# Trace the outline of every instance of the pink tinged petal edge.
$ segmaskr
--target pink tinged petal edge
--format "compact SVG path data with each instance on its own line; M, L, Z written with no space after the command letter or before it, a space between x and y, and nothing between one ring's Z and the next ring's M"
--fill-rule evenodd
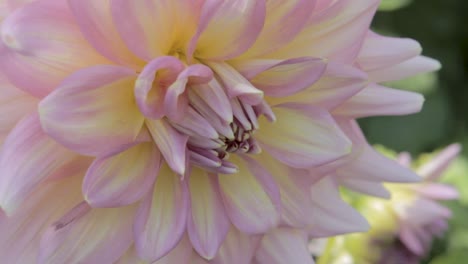
M154 183L162 162L160 153L153 142L132 145L127 149L115 155L99 158L97 158L89 168L84 179L82 189L86 200L92 207L119 207L131 204L138 201L150 191Z
M137 212L134 224L134 231L135 245L139 256L143 259L149 261L156 261L168 254L180 241L186 228L187 217L190 204L189 197L189 193L186 181L181 181L179 177L172 172L167 165L163 165L159 174L153 191L144 199Z
M315 208L314 220L314 225L309 227L309 234L316 238L356 232L364 232L369 229L369 225L364 217L360 214L351 206L342 200L339 193L337 185L328 176L310 188L311 206Z
M399 80L403 79L419 74L435 71L441 69L441 64L436 60L427 57L421 56L416 57L408 60L396 65L390 67L372 71L368 71L369 79L375 82L385 82Z
M314 262L307 246L308 244L306 232L298 229L279 228L271 231L264 236L257 251L255 258L258 263L279 264L291 263L306 264L313 264Z
M457 157L461 150L461 144L451 144L445 148L427 163L420 167L417 171L418 175L421 175L425 180L429 181L434 180L434 181L441 177L443 173Z
M39 105L39 111L42 125L46 133L63 145L81 154L95 156L104 155L119 149L135 140L142 128L144 120L137 107L133 96L133 85L135 78L135 74L131 69L115 66L95 66L78 71L66 79L59 88L46 97Z
M389 88L375 84L371 84L352 97L337 108L333 112L334 115L357 118L373 116L396 115L405 115L419 112L422 108L424 97L420 94L413 92L400 90Z
M255 87L229 64L222 62L207 62L207 65L211 67L220 79L220 80L224 85L227 94L229 98L239 97L242 101L252 105L256 105L262 102L264 92L260 90Z
M386 199L390 199L391 195L391 193L384 187L382 183L378 182L358 179L349 178L345 177L342 177L337 179L337 180L341 186L342 185L351 190L368 195L382 198Z
M411 39L403 38L384 37L371 32L369 32L364 42L356 62L364 71L371 71L389 67L396 65L419 55L422 50L421 45L416 41Z
M286 60L249 60L235 61L231 63L235 68L257 88L263 91L267 96L278 97L282 97L292 95L302 91L317 82L324 73L327 65L326 61L317 58L305 57Z
M259 245L262 235L251 235L245 234L232 226L223 243L220 248L216 257L209 262L212 264L230 264L251 263L255 253Z
M25 201L21 203L19 210L9 217L0 212L0 254L3 263L15 263L19 264L26 263L36 263L39 251L38 247L43 230L71 209L78 203L82 201L81 188L77 188L82 180L83 168L78 172L69 172L66 178L61 180L47 181L43 183L31 193Z
M301 31L308 21L308 20L313 13L316 1L314 0L294 0L285 2L275 1L266 1L266 14L265 23L263 29L254 44L242 57L257 57L275 50L285 45L294 39Z
M187 54L189 58L193 57L212 60L226 60L242 54L253 45L262 30L266 16L266 0L260 0L255 1L247 0L237 0L233 1L213 0L207 0L202 8L199 22L197 32L191 40L188 47Z
M188 234L194 248L198 254L206 259L212 259L216 254L221 244L224 240L229 230L230 223L225 211L218 185L217 175L211 175L199 169L193 169L190 176L189 185L191 201L190 214L188 218L187 227Z
M93 209L88 206L85 202L82 202L47 229L44 233L41 240L38 263L42 264L67 263L113 263L119 259L131 245L132 241L132 223L135 211L135 207L127 207L112 209L105 209L101 208Z
M74 71L90 65L107 63L105 59L98 54L84 39L74 21L66 1L56 1L47 0L33 2L18 9L2 22L1 36L2 41L0 45L1 53L0 68L17 87L36 97L44 97L50 92L68 75Z
M325 109L330 111L338 106L366 87L368 83L368 77L366 73L353 66L333 62L329 61L325 72L316 83L296 94L287 97L273 98L268 99L273 103L276 104L291 102L311 104Z
M204 1L200 0L154 0L138 1L116 0L110 0L112 14L115 25L123 40L129 49L136 55L142 59L149 61L153 58L179 50L183 50L196 31L201 7ZM157 28L157 34L154 33Z
M228 215L233 225L243 232L250 234L257 234L262 233L278 225L280 218L280 194L277 186L269 173L255 161L247 157L240 158L232 157L234 164L239 165L239 172L235 175L219 175L219 185L225 208Z
M61 167L72 161L75 155L59 145L42 131L37 113L32 113L21 120L11 132L6 139L2 147L0 157L0 198L0 203L1 207L7 214L11 214L27 197L32 191L36 187L50 176Z
M155 83L155 79L158 77L163 79L157 81L167 83L164 85L169 85L176 81L177 75L183 70L184 66L181 61L174 57L170 56L163 56L155 59L148 63L138 77L135 84L135 88L134 92L136 101L141 112L146 116L153 119L158 119L164 116L165 113L164 104L165 91L168 87L161 87L160 83ZM164 76L160 76L162 71Z
M351 178L361 180L366 180L376 182L418 182L422 180L416 173L409 169L404 167L394 160L388 158L379 153L370 146L368 144L359 126L356 121L345 118L338 118L337 121L340 127L353 142L353 149L349 159L344 166L342 166L335 171L335 176L342 178Z
M304 104L285 104L274 107L274 112L277 118L275 123L268 122L264 119L260 120L260 125L261 129L256 133L256 138L260 143L262 148L278 160L292 167L299 168L310 168L315 166L333 161L350 153L351 149L351 143L338 127L330 114L326 111L316 107Z
M193 252L192 246L189 239L187 235L184 236L175 248L162 258L155 262L152 262L152 264L180 264L191 263L190 260L192 256ZM138 255L136 250L133 245L127 252L124 256L122 256L116 264L149 264L148 262L141 259Z
M187 150L186 146L188 141L188 136L183 135L173 128L165 119L159 120L152 120L146 119L146 125L148 128L154 141L158 147L162 155L170 168L180 176L184 176L186 172L187 160Z
M95 49L101 54L107 58L119 64L135 68L136 68L143 63L133 54L129 50L121 38L117 30L113 21L109 0L102 1L86 0L68 0L69 5L79 27L84 36Z
M437 183L427 183L420 186L419 185L416 189L417 192L422 195L431 199L438 200L449 200L458 199L459 197L459 193L457 189L455 187L448 185Z
M194 64L196 65L191 65L184 69L179 75L176 81L167 90L166 95L164 99L164 110L167 116L171 119L176 121L181 120L186 113L189 105L188 95L186 92L187 85L205 84L206 83L213 79L213 73L211 69L204 65L200 64Z
M424 247L422 243L418 238L413 229L409 226L403 224L399 234L399 236L404 245L413 253L419 256L420 256L424 255L425 251Z

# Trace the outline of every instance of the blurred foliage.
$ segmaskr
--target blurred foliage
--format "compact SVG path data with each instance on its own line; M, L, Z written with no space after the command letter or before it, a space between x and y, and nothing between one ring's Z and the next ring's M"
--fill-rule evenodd
M381 144L397 151L408 151L415 155L442 147L454 142L460 142L464 148L463 154L448 171L444 181L457 186L460 192L460 200L446 203L453 211L453 218L450 224L450 228L445 237L435 242L430 256L422 263L433 264L458 264L468 262L468 132L468 52L468 0L383 0L373 24L373 29L386 35L390 35L413 38L419 41L424 49L424 55L438 59L444 67L439 72L417 76L406 80L385 84L392 87L414 91L424 94L426 99L424 107L421 113L409 116L399 117L382 117L365 119L360 122L370 142L374 144Z

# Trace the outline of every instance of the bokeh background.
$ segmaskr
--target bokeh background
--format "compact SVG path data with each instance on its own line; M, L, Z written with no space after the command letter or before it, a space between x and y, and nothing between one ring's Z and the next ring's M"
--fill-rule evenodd
M435 241L431 255L422 263L439 264L459 264L468 263L468 78L468 0L383 0L373 23L373 29L381 34L403 37L408 37L418 40L424 48L423 54L437 59L442 63L443 67L439 72L421 75L402 81L391 83L391 87L416 91L423 94L426 99L424 107L421 113L409 116L399 117L381 117L364 119L360 121L370 142L383 145L397 151L408 151L416 156L422 153L434 151L454 142L462 143L464 149L461 155L442 180L456 185L461 193L460 201L446 203L453 210L454 216L450 223L450 229L445 237Z

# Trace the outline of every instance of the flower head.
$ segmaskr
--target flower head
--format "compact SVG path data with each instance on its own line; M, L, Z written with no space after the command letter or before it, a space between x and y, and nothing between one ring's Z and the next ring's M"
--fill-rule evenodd
M355 118L374 115L411 113L419 110L423 101L420 95L382 87L376 83L436 69L438 63L419 56L420 48L414 41L380 37L368 30L379 1L290 0L286 1L214 0L46 0L26 1L2 0L0 7L6 11L1 25L0 66L2 85L1 111L7 115L0 125L4 140L0 160L0 205L4 213L1 227L12 231L1 239L14 241L12 251L0 246L1 255L16 261L20 248L30 247L22 262L31 262L37 255L40 263L98 263L129 262L133 259L165 263L207 262L216 263L250 263L254 257L260 263L308 263L304 230L321 236L367 229L366 221L340 198L336 178L343 179L344 171L351 171L349 185L411 180L414 175L377 155L378 167L406 172L398 177L373 173L365 158L374 155L355 123ZM388 54L386 43L397 43L399 48ZM301 252L292 256L287 248L294 245ZM250 252L243 257L232 252Z

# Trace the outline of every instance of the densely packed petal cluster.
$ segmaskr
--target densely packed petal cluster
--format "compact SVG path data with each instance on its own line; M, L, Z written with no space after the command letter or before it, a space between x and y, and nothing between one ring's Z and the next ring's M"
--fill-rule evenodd
M380 182L414 181L416 177L411 171L378 154L368 144L354 119L367 116L409 114L420 110L423 100L419 94L386 88L379 83L438 69L437 61L420 56L421 48L414 40L383 37L370 31L369 26L380 1L376 0L62 0L0 0L1 31L0 52L0 138L1 142L0 171L0 256L7 263L115 263L311 263L307 248L307 235L324 236L366 230L367 222L339 197L338 184L363 192L385 196Z
M365 263L388 264L394 263L417 264L427 257L430 251L433 240L437 237L441 237L448 227L448 221L451 216L451 211L442 205L440 201L457 199L459 194L455 188L449 185L437 182L460 152L460 145L453 144L440 151L427 162L417 167L416 171L423 179L421 183L405 184L386 184L392 195L391 200L367 197L360 197L353 202L359 211L370 221L371 229L367 233L339 236L329 241L325 251L316 255L323 255L323 259L319 259L318 263ZM407 153L402 153L397 158L399 163L406 167L411 167L411 156Z

